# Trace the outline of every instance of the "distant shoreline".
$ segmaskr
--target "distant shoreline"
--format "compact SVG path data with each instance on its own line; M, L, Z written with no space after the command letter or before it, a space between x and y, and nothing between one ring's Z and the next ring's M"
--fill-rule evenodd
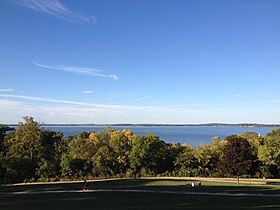
M280 127L280 124L267 124L249 123L239 123L235 124L227 123L213 123L195 124L144 124L146 123L140 124L135 124L123 123L117 124L119 123L113 124L98 124L92 123L94 124L43 124L43 126L57 127L68 126L92 126L109 126L107 127L114 126L157 126L211 126L215 127L220 126L226 126L245 127ZM18 124L7 124L7 126L18 126Z

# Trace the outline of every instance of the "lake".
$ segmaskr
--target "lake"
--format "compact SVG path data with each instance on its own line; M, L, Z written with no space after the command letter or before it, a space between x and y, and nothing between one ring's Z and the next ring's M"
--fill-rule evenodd
M235 134L240 134L246 132L254 132L258 133L264 137L268 132L277 127L249 127L227 126L110 126L117 130L121 130L126 129L132 130L134 134L138 134L145 135L150 132L160 137L160 139L168 143L184 143L189 144L195 147L202 143L207 144L211 142L211 138L215 136L219 136L222 140L227 136ZM59 131L65 135L75 135L85 131L92 131L96 132L104 129L109 126L44 126L44 129L49 129L55 131Z

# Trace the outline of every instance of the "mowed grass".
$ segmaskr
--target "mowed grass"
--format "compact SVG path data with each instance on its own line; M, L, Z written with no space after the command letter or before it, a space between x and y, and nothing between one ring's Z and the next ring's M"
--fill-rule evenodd
M189 195L179 194L181 192L193 192L198 193L202 192L217 193L229 193L268 194L280 194L280 186L274 185L253 185L247 184L238 186L234 183L202 182L203 187L191 188L184 185L192 182L190 180L150 179L125 179L121 180L96 181L90 182L90 189L101 190L147 190L155 192L104 192L100 191L92 192L67 192L69 190L81 190L84 182L76 183L44 184L0 186L0 209L26 209L30 210L35 209L68 209L66 210L79 209L158 209L237 209L241 208L246 209L280 209L280 197L255 196L229 196L207 195ZM9 194L12 192L35 192L34 194ZM48 191L61 191L65 190L66 192L57 192L36 194L36 192ZM177 194L167 194L162 192L176 192Z

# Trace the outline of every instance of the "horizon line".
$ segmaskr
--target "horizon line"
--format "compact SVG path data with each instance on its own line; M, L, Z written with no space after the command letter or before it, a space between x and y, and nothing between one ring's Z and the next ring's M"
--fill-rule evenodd
M269 127L280 127L280 123L41 123L41 126L249 126L257 126L264 127L268 126ZM20 124L18 123L7 123L9 124L0 123L0 125L14 126Z

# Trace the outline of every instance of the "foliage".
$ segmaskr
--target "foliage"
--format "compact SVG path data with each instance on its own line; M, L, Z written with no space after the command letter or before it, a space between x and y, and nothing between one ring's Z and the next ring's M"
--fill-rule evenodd
M198 162L195 156L195 150L192 146L188 145L183 145L182 148L182 150L178 156L177 156L174 165L175 163L176 170L179 176L195 176L197 175L196 170L197 172L198 163L196 162Z
M251 145L250 145L248 140L244 138L235 135L227 138L226 139L226 143L223 149L223 155L220 162L220 168L224 175L225 174L231 176L240 176L245 174L249 174L252 169L254 157L252 153Z
M23 123L19 123L17 129L13 131L6 126L0 126L0 182L18 182L30 180L77 179L100 177L132 177L165 175L172 176L197 176L216 177L248 175L255 176L280 177L280 129L275 129L264 137L260 137L255 133L245 133L238 136L230 136L223 140L213 136L212 143L200 145L196 148L185 144L168 144L150 132L145 136L135 134L130 130L117 130L110 128L97 132L84 132L78 135L64 137L62 133L44 129L31 117L25 117Z
M275 129L271 131L273 132L268 133L266 137L267 138L264 138L261 144L258 149L258 159L260 160L261 164L261 169L262 173L264 176L273 177L279 177L280 175L280 129Z
M7 153L6 152L7 168L8 174L12 175L16 179L29 179L33 177L35 173L38 166L38 162L43 156L43 133L38 122L34 121L33 117L24 117L25 123L20 123L13 136L6 141Z

